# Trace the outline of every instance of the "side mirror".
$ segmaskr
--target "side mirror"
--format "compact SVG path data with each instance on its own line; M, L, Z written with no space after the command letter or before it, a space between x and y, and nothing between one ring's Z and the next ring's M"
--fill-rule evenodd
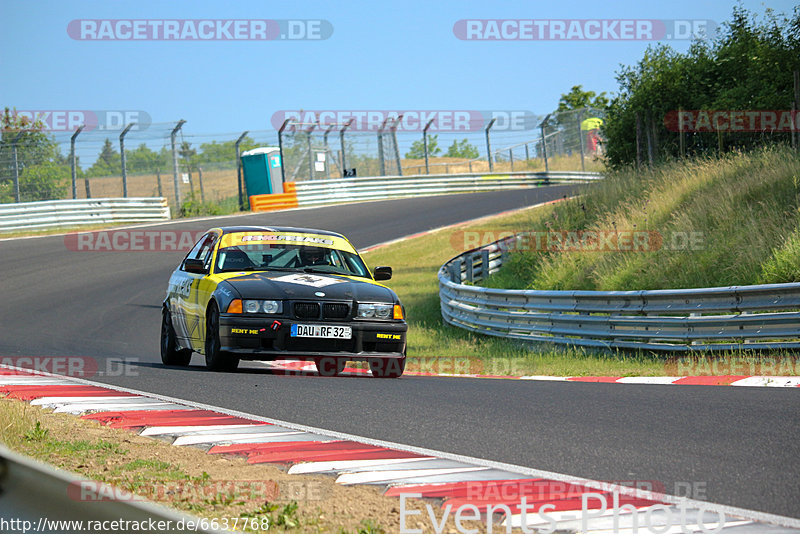
M183 266L185 271L196 274L206 274L206 270L204 266L204 261L200 259L186 259Z
M373 277L377 281L388 280L392 278L392 268L388 266L379 266L374 269Z

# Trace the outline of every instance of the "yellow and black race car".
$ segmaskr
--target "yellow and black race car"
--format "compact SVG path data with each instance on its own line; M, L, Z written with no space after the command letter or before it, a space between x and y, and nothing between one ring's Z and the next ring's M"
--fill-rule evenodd
M241 359L261 360L280 359L314 360L321 375L341 374L347 361L367 361L374 376L394 378L401 376L405 367L407 326L402 305L394 292L376 281L391 279L391 267L376 267L372 274L351 243L342 235L328 231L283 227L227 227L211 229L201 237L171 276L162 309L161 356L165 365L189 365L193 351L204 354L207 368L215 370L235 370Z

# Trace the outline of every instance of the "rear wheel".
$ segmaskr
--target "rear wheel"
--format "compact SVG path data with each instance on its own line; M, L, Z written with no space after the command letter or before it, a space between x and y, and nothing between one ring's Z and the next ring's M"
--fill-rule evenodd
M160 345L162 363L166 365L177 366L188 366L191 360L192 349L182 349L178 348L175 331L171 319L171 314L165 305L162 309L161 342Z
M219 310L216 303L212 303L207 310L206 327L205 356L206 366L209 370L220 371L233 371L237 369L239 363L239 359L233 355L220 350L221 345L219 334Z
M398 378L403 374L405 367L406 359L405 355L401 358L395 358L379 359L375 358L369 360L369 364L372 375L377 378Z
M346 365L346 360L330 357L321 357L314 360L316 366L319 374L322 376L336 376L342 373Z

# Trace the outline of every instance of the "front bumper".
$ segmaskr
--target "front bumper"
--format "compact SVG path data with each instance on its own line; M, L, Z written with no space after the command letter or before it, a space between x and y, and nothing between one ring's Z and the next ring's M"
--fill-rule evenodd
M297 320L289 318L248 317L236 314L222 314L220 318L220 334L221 350L234 354L241 359L265 360L276 359L296 359L301 360L328 357L358 361L365 361L371 359L393 359L405 357L407 325L404 321L355 321ZM294 323L345 326L352 327L352 339L308 338L291 337L291 328ZM280 323L279 327L275 328L275 322Z

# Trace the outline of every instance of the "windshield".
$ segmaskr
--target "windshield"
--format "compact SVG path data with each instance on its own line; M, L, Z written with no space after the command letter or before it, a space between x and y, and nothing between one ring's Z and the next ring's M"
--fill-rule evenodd
M326 273L370 278L368 269L357 254L337 249L299 244L242 244L219 248L215 264L215 272L287 270L294 271Z

